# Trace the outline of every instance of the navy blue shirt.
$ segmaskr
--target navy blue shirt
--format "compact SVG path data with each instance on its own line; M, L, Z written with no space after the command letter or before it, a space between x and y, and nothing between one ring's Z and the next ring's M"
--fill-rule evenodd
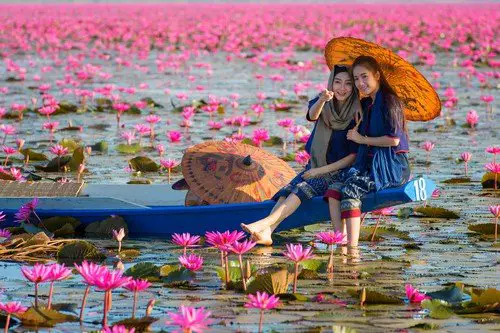
M393 138L399 138L400 141L398 145L391 148L397 153L409 153L409 148L408 137L403 128L401 123L399 126L394 126L390 120L389 110L385 107L385 103L383 103L383 110L376 110L382 113L384 130L383 128L383 134ZM361 103L363 111L363 120L360 129L360 134L370 137L376 137L378 132L373 128L374 122L371 118L372 114L375 110L372 110L373 102L369 96L361 100ZM376 99L384 97L380 89L376 94Z
M353 119L346 129L342 130L333 130L331 135L327 152L326 160L328 164L334 163L338 161L351 154L356 154L358 150L358 144L354 142L347 139L347 131L355 127L355 120ZM319 120L312 120L309 116L309 111L312 106L319 100L319 96L309 101L308 110L305 118L309 121L313 121L315 122ZM309 154L311 150L312 141L316 128L316 123L308 141L305 148Z

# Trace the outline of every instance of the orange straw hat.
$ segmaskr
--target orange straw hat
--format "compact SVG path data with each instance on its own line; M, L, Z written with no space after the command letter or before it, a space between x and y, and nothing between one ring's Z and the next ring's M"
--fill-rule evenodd
M334 65L339 64L351 65L358 56L370 56L376 59L382 69L384 75L388 82L398 95L405 105L405 119L413 121L428 121L433 119L440 115L441 109L441 102L436 92L432 86L420 72L415 67L393 52L376 44L359 39L348 37L339 37L329 41L325 49L325 56L328 67L332 69Z

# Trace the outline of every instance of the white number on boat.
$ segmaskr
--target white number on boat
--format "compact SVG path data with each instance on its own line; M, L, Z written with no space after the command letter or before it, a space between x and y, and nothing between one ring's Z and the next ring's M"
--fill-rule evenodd
M423 201L427 199L426 190L426 186L425 179L421 178L420 178L416 180L415 179L414 184L416 196L416 200L419 201Z

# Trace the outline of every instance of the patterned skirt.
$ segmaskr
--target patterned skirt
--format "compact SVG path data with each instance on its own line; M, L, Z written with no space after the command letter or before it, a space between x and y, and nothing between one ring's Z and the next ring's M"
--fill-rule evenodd
M286 197L292 193L296 194L302 202L317 196L323 196L328 189L330 184L337 182L343 177L344 170L324 174L317 178L303 179L302 176L306 170L299 173L292 181L277 192L272 198L272 200L277 201L281 197Z
M370 192L375 191L375 183L372 178L370 170L362 172L354 168L352 168L347 171L342 173L338 178L338 181L330 184L327 191L325 192L324 199L327 200L330 198L340 201L341 217L342 219L346 218L357 217L361 216L361 197ZM403 167L403 173L400 185L405 184L410 178L411 171L409 165L408 159L406 154L399 154L398 156Z

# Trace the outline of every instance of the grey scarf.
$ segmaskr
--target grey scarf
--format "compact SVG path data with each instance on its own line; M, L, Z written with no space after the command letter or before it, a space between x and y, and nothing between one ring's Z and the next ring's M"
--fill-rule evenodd
M353 85L353 90L351 94L342 106L339 111L335 110L335 104L333 99L325 103L325 104L318 120L316 126L311 147L311 168L321 167L327 165L326 157L331 135L333 130L343 130L348 127L354 117L360 117L361 113L361 107L357 90ZM335 68L331 71L328 82L328 90L333 91L333 82L337 66L333 66Z

